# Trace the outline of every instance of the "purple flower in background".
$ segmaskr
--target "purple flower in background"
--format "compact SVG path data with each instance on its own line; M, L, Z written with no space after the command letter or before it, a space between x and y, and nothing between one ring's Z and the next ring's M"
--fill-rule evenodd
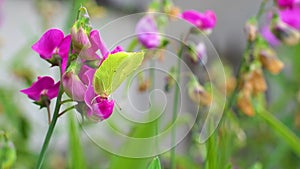
M161 43L161 39L158 30L157 25L153 17L149 15L147 15L140 19L136 26L136 30L135 31L137 35L139 42L145 47L149 49L153 48L157 48L160 44Z
M39 103L46 103L43 101L49 101L54 98L57 97L60 83L58 81L56 84L52 78L48 76L43 76L45 77L38 77L38 80L32 84L29 88L21 90L21 92L25 94L31 99ZM44 100L45 99L47 100Z
M261 31L261 33L263 37L270 45L275 46L279 45L280 44L280 40L278 40L272 32L271 33L270 26L267 25L263 27Z
M206 31L210 31L215 27L216 23L216 16L214 12L210 10L208 10L204 13L201 13L197 11L193 10L185 10L181 15L182 18L187 21L194 25L201 30Z
M65 71L68 59L68 54L70 46L71 40L71 39L70 35L64 36L64 34L61 30L57 29L51 29L47 31L42 35L42 36L32 47L32 49L40 55L40 57L48 61L54 65L58 65L56 56L59 55L62 61L62 67L63 71Z
M284 22L290 26L299 30L300 30L300 7L297 7L293 8L287 8L280 11L279 12L280 19Z

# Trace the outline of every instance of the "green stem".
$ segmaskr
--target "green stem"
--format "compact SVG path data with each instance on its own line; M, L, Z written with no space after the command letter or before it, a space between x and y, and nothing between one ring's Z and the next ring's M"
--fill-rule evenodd
M60 86L58 94L54 111L51 123L50 124L45 138L44 141L39 157L36 165L35 169L41 169L42 165L45 155L47 149L52 135L58 118L59 112L61 106L61 102L62 96L64 92L62 83L61 83L60 82ZM60 81L62 82L62 72L61 64L59 65L60 69Z
M66 103L73 102L75 101L72 99L67 99L60 102L61 106L62 105Z
M151 84L151 90L152 92L155 88L155 61L157 61L153 58L152 57L151 64L150 74ZM154 132L155 136L157 136L159 131L159 118L155 120L155 124L153 125L155 125L154 128L155 126ZM158 141L156 138L155 143L156 150L158 153ZM155 98L154 92L152 97L154 98L154 99L151 100L152 104L154 103Z
M64 114L69 111L76 108L74 107L76 106L72 106L66 109L60 113L59 112L58 117L62 116Z
M48 129L43 145L35 168L37 169L41 169L42 165L45 155L47 149L52 135L56 124L60 108L61 104L60 103L62 97L63 91L62 83L61 82L58 95L54 112L52 119L52 120Z
M172 124L176 125L175 124L175 123L178 113L178 105L179 97L180 83L181 61L182 56L183 52L183 48L184 46L183 41L181 45L181 46L178 52L177 65L176 81L178 85L176 85L175 92L175 94L173 102L173 109ZM174 126L172 130L171 142L171 146L174 148L171 149L171 157L170 163L171 169L176 169L176 160L175 158L176 154L175 150L177 150L173 146L175 145L176 137L176 126Z
M280 121L277 119L269 112L263 108L261 108L256 111L259 116L264 120L265 120L270 127L280 135L282 139L286 141L286 142L296 154L300 157L300 139L286 126Z

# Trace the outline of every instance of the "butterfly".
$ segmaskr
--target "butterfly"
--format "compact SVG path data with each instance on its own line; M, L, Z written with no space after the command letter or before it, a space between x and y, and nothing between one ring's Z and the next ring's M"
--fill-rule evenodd
M142 51L140 52L120 52L112 54L109 55L107 59L104 60L100 67L96 70L93 81L93 86L96 94L100 95L100 97L105 98L106 98L116 90L129 75L133 72L141 65L144 58L144 52Z

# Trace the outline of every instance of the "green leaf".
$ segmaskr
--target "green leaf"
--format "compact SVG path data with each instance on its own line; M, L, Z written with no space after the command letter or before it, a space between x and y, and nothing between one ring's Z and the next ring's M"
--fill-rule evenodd
M110 54L108 57L97 70L94 77L93 81L93 85L96 93L100 95L101 96L107 96L109 95L117 89L128 76L140 66L143 60L144 56L144 52L119 52L114 54Z
M161 169L161 166L160 161L158 157L155 157L150 164L148 168L149 169Z

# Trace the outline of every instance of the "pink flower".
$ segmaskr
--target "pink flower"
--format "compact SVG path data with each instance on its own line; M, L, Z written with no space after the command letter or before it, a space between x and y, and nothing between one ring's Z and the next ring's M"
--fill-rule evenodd
M300 4L300 1L298 0L278 0L277 3L279 7L284 8L292 8Z
M38 80L32 84L29 88L21 90L21 92L25 94L31 99L37 102L38 104L39 102L41 106L44 106L45 101L49 101L54 98L57 97L60 83L58 81L56 84L52 78L48 76L43 76L45 77L38 77Z
M193 10L185 10L181 15L182 18L187 21L194 25L199 29L205 31L209 31L213 29L215 27L216 23L216 16L214 12L210 10L208 10L204 13L201 13L197 11Z
M261 31L261 33L263 37L270 45L274 46L278 46L280 44L280 40L277 39L275 35L271 32L270 28L271 27L267 25L263 27Z
M280 11L279 12L280 19L284 22L290 26L299 30L300 30L300 7L297 7L293 8L287 8Z
M95 93L92 83L93 83L93 78L95 71L96 70L90 69L85 73L85 75L89 82L88 85L85 95L84 101L87 106L87 112L86 112L88 117L98 121L101 120L103 120L109 118L113 111L114 105L114 100L110 100L109 98L103 98Z
M54 65L58 65L56 55L57 57L58 54L62 61L62 67L63 71L65 70L67 65L69 48L70 48L71 39L70 35L65 36L64 38L64 34L61 30L57 29L50 29L42 35L42 36L32 47L32 49L40 55L40 57L48 61Z
M63 85L65 90L66 94L74 100L77 101L84 101L84 98L87 87L86 86L81 80L78 75L76 75L74 71L67 71L69 72L65 72L62 78Z
M101 58L105 58L109 53L108 49L107 48L101 38L100 34L98 30L92 30L87 40L90 45L87 45L87 48L82 48L79 52L78 50L79 56L80 58L86 60L96 60ZM97 52L99 49L102 56L100 57L97 53Z
M136 26L136 30L135 31L137 35L139 42L145 47L149 49L153 48L157 48L160 45L161 41L158 30L157 25L153 17L149 15L147 15L140 19Z

